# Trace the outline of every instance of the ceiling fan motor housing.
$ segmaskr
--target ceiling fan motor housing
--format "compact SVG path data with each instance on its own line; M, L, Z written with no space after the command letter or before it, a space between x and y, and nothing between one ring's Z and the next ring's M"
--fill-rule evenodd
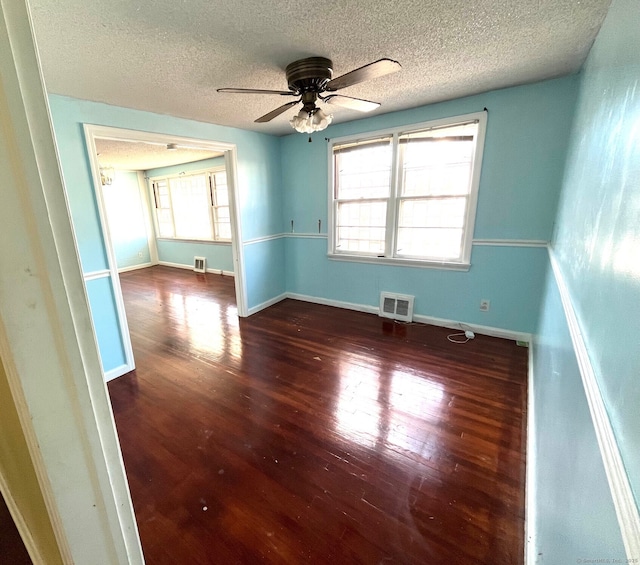
M306 92L312 92L317 93L322 92L326 84L332 79L333 73L332 69L333 65L331 60L321 57L311 57L293 62L286 67L286 76L289 89L294 92L302 94Z
M298 103L302 103L303 108L296 117L302 121L314 118L314 132L325 128L331 121L331 115L326 116L316 105L318 98L324 102L367 113L379 107L379 103L352 97L334 94L338 90L401 70L400 63L391 59L383 58L353 70L334 79L332 60L322 57L310 57L291 62L285 69L289 91L241 88L220 88L218 92L241 94L262 94L300 97L292 102L288 102L255 120L256 123L266 123L279 116ZM326 96L321 96L326 92L330 94ZM295 126L298 131L304 131Z

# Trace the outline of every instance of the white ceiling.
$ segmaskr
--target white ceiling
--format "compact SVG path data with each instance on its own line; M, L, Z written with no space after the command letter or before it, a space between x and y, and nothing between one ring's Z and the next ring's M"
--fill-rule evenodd
M255 124L253 120L289 100L276 96L217 94L217 87L287 89L284 68L290 61L309 56L323 56L334 60L334 77L383 57L395 59L404 66L401 72L341 90L343 94L381 102L377 114L573 73L580 68L607 11L610 0L328 0L319 3L306 0L258 1L216 0L31 0L34 25L48 91L127 107L279 135L292 132L287 122L297 110L290 110L267 124ZM331 105L334 122L350 121L365 115Z
M96 138L95 143L100 166L124 170L147 170L162 167L188 163L220 156L224 153L206 150L183 148L179 147L170 151L164 143L153 143L125 141L109 139Z

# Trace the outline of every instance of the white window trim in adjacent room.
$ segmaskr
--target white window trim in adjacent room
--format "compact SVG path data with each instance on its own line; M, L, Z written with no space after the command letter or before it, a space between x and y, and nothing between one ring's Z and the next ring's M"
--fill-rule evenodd
M219 237L219 227L216 218L217 209L219 208L214 177L218 173L227 171L224 166L217 166L204 169L185 172L168 175L159 175L148 178L148 183L155 230L159 240L191 242L198 242L230 244L231 238ZM171 179L183 178L200 175L206 175L209 186L208 207L211 232L211 237L207 238L191 238L176 236L175 222L173 215L173 206L170 207L173 226L173 236L161 235L158 214L158 207L159 197L156 193L156 183L160 181L166 181L168 187ZM169 189L169 199L171 202L171 192ZM230 208L229 202L224 207Z
M331 139L328 145L329 182L328 239L328 255L330 259L378 264L387 264L462 270L469 270L470 261L486 128L487 114L485 111L368 133ZM396 252L398 223L400 203L404 197L400 194L401 176L399 150L399 138L406 135L449 127L459 126L472 123L478 124L471 164L470 188L467 198L460 257L443 260L438 259L407 257ZM341 251L336 249L337 233L337 216L339 200L336 193L336 177L334 151L335 146L369 142L378 139L391 139L392 154L389 197L383 199L387 201L387 210L385 232L385 250L383 254L351 251Z

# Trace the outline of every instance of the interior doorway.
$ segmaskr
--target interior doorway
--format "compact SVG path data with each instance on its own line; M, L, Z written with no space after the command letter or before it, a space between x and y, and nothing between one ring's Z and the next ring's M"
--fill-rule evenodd
M110 277L126 363L113 371L105 370L105 378L109 380L135 369L135 364L118 271L160 264L193 269L195 258L202 259L213 248L224 251L204 262L206 271L229 275L233 273L238 316L247 316L246 285L242 251L240 218L237 195L236 145L153 133L85 124L85 136L109 269L93 276ZM208 210L199 210L195 216L190 215L185 207L205 195L209 203ZM106 190L113 184L117 177L119 183L128 183L129 189L111 200ZM121 235L123 229L135 234L123 246ZM210 221L210 236L206 235L208 217Z

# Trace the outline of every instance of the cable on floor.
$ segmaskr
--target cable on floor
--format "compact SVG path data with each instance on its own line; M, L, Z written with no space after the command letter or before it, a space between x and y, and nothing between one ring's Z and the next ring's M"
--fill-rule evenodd
M475 334L468 326L466 327L470 329L465 329L465 324L460 323L459 325L462 332L454 333L447 336L448 341L458 344L464 344L475 338ZM463 337L465 339L459 339Z

